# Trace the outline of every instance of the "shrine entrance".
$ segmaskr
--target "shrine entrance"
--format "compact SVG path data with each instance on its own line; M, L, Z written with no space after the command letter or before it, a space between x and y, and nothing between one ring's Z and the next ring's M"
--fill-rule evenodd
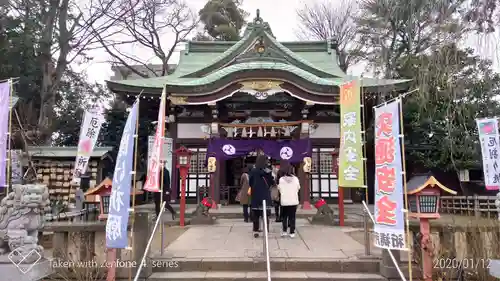
M253 167L256 161L257 155L261 153L268 157L270 166L269 167L273 172L275 179L281 161L286 161L293 165L297 169L303 161L304 157L311 157L312 153L312 148L309 139L289 140L276 140L254 139L235 140L220 138L212 138L209 142L207 153L208 157L215 157L221 166L225 167L222 175L221 194L221 203L229 205L232 204L240 204L235 199L240 186L240 182L241 176L247 167Z

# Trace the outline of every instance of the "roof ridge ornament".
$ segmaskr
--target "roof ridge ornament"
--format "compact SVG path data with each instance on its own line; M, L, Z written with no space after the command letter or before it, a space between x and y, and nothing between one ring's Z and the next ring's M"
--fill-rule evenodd
M256 24L262 24L263 22L262 18L260 16L260 9L257 9L256 12L256 16L253 21L255 25Z

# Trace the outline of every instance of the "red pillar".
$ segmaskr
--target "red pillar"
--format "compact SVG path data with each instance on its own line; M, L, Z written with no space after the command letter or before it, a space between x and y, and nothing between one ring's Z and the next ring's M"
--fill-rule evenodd
M422 235L421 243L422 255L422 267L423 277L424 281L432 281L433 264L432 259L433 261L432 254L432 244L430 236L430 224L428 218L420 218L420 231Z
M183 167L180 168L181 184L181 189L180 208L180 225L181 227L185 226L185 219L186 199L186 184L187 168Z
M344 206L344 190L340 185L338 188L338 196L339 214L339 224L340 226L344 226L344 213L345 215Z

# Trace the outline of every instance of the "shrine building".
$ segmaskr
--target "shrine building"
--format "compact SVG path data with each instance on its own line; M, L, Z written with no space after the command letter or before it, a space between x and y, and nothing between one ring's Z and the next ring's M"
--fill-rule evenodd
M312 152L312 168L310 174L304 174L300 163L295 163L297 174L302 183L301 202L307 193L311 197L321 197L329 201L335 201L338 195L337 178L332 153L340 144L340 127L339 86L361 77L350 76L341 70L338 63L337 44L333 41L307 41L279 42L268 24L262 20L257 12L256 18L249 23L240 41L236 42L215 41L187 42L185 50L181 51L179 63L171 74L161 77L107 81L108 88L131 106L141 93L140 116L157 120L159 101L164 86L167 92L168 137L173 139L174 150L183 145L193 152L187 183L186 192L189 203L200 199L198 195L203 187L212 187L214 199L219 202L226 200L233 203L243 166L254 163L257 152L217 162L217 172L209 173L206 166L207 150L211 141L218 140L309 140ZM387 80L363 77L360 84L365 95L394 91L403 91L408 87L406 80ZM172 198L179 198L180 179L177 172L172 173ZM352 198L348 188L344 195L347 202ZM371 106L364 111L371 114ZM173 156L173 168L176 160ZM280 159L272 159L276 163Z

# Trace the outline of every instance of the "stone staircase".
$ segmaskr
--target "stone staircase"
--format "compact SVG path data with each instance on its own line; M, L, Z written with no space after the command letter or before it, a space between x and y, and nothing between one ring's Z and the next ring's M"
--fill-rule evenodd
M185 281L189 280L206 281L240 280L267 281L266 261L261 258L226 258L178 259L174 261L171 259L154 258L151 262L153 274L146 280L151 281ZM370 260L366 259L352 260L338 260L321 258L313 259L271 258L271 277L273 281L278 281L282 280L291 281L317 280L320 281L353 281L357 280L364 281L385 281L386 279L379 274L379 260Z

